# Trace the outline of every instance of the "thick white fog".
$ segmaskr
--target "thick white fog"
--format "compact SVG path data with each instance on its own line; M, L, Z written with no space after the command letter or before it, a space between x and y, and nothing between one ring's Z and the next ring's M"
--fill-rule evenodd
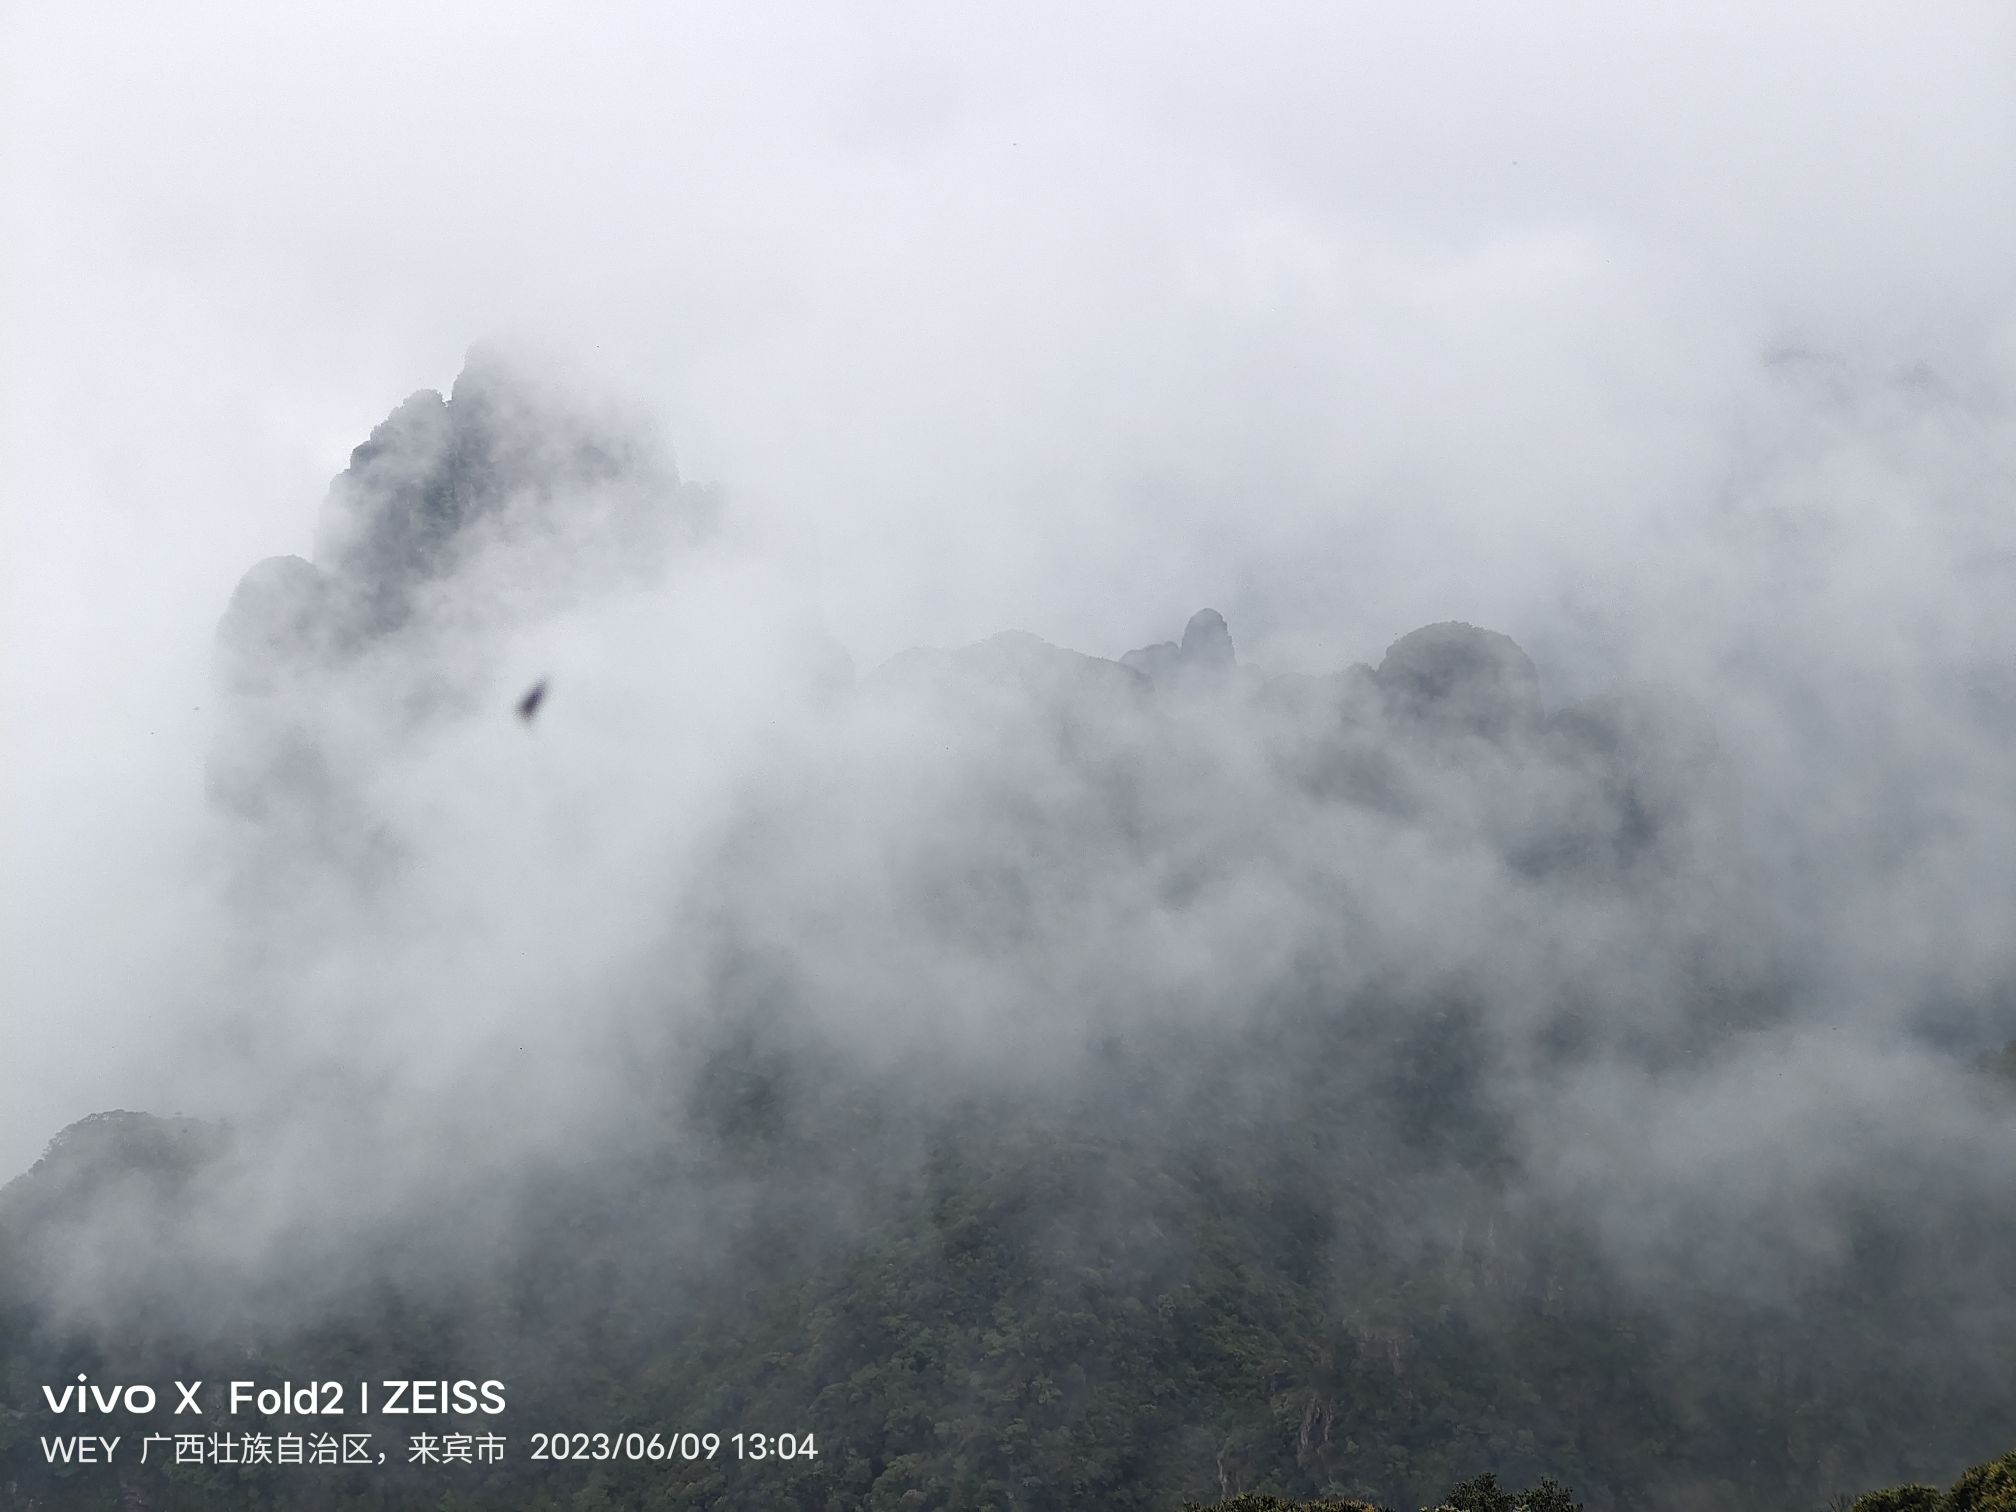
M1067 1005L1148 990L1170 1015L1209 1012L1313 929L1308 860L1391 882L1356 915L1381 957L1446 964L1489 951L1507 977L1507 1065L1568 952L1578 987L1659 1012L1630 921L1496 885L1466 845L1318 821L1285 803L1241 729L1184 735L1218 757L1193 786L1199 854L1252 856L1180 927L1162 912L1170 876L1079 876L1034 907L1017 956L945 941L895 910L930 846L1001 841L931 809L943 710L828 721L804 648L842 648L863 675L909 647L957 647L1014 628L1101 658L1174 637L1200 605L1220 609L1252 674L1339 671L1420 625L1458 619L1510 634L1533 657L1550 708L1631 680L1709 707L1742 786L1702 853L1730 863L1729 913L1829 986L1738 1064L1640 1094L1599 1061L1535 1137L1552 1195L1656 1185L1655 1213L1610 1212L1634 1252L1701 1201L1746 1204L1759 1149L1794 1152L1798 1192L1831 1191L1835 1161L1982 1137L1950 1110L1836 1126L1842 1088L1936 1110L1951 1089L1938 1059L1997 1027L1966 1011L1925 1022L1927 994L1972 1003L2010 979L2016 871L2016 105L2016 20L2004 6L1536 7L940 8L119 7L19 5L5 16L4 663L5 905L0 914L0 1175L23 1169L64 1124L108 1106L253 1118L312 1086L414 1119L487 1093L506 1144L591 1120L642 993L676 1000L680 954L665 919L734 826L847 816L777 857L759 833L723 906L807 946L842 897L846 946L816 950L818 999L872 1055L1073 1056L1068 1026L1021 1017L1039 987ZM331 690L290 687L355 778L397 861L303 850L279 886L205 771L228 731L211 639L241 574L262 557L313 556L328 482L408 393L450 387L474 341L503 342L571 404L665 448L720 521L664 582L543 601L557 557L509 541L475 568L431 653L467 709L402 735L410 666ZM996 756L970 710L952 723L978 770ZM542 676L551 702L529 727L509 707ZM1745 1086L1794 1079L1763 1121Z

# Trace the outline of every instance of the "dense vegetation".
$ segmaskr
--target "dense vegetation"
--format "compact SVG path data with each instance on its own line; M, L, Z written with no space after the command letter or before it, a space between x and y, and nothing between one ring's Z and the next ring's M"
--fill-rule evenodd
M259 1379L499 1378L510 1384L511 1411L493 1426L513 1440L505 1465L339 1470L220 1468L116 1471L133 1507L195 1508L802 1506L808 1508L1164 1508L1214 1495L1348 1498L1415 1507L1485 1464L1514 1484L1557 1477L1594 1507L1817 1506L1877 1465L1926 1479L2008 1425L1978 1377L1995 1344L1961 1370L1868 1345L1877 1318L1949 1305L1898 1263L1898 1236L1871 1214L1858 1263L1795 1309L1747 1304L1711 1294L1634 1297L1567 1222L1508 1208L1475 1157L1461 1178L1442 1162L1466 1115L1460 1063L1422 1052L1439 1119L1407 1118L1421 1083L1375 1099L1336 1093L1320 1068L1342 1050L1307 1038L1280 1051L1310 1073L1293 1111L1170 1088L1166 1124L1139 1083L1127 1105L1052 1106L1035 1122L1002 1105L940 1110L929 1146L864 1102L815 1096L745 1040L708 1069L706 1176L660 1149L520 1186L513 1249L488 1256L425 1230L380 1236L387 1259L304 1328L268 1318L249 1339L243 1309L200 1305L206 1282L181 1215L189 1181L221 1155L217 1131L124 1115L78 1130L9 1195L0 1222L9 1295L0 1322L0 1454L23 1507L103 1507L109 1471L50 1471L37 1441L54 1427L38 1389L84 1370L96 1380ZM18 1284L37 1273L30 1233L62 1233L68 1207L121 1190L161 1265L122 1313L66 1329L52 1325ZM540 1465L523 1458L534 1430L813 1432L818 1458L766 1463ZM1383 1132L1382 1182L1339 1181L1345 1146ZM422 1422L370 1423L397 1457ZM2005 1216L1973 1240L2004 1256L2016 1242ZM1434 1231L1441 1207L1469 1215L1457 1231ZM186 1433L185 1424L126 1420L121 1428ZM210 1413L206 1429L267 1427Z
M2016 1449L1999 1459L1971 1467L1944 1493L1930 1486L1908 1485L1869 1492L1853 1499L1835 1497L1826 1505L1841 1512L2007 1512L2016 1506ZM1580 1505L1568 1489L1546 1479L1523 1493L1500 1487L1494 1474L1486 1473L1455 1486L1430 1512L1580 1512ZM1208 1509L1192 1503L1185 1512L1381 1512L1367 1503L1333 1499L1292 1502L1268 1494L1246 1493L1213 1504Z
M592 494L626 571L681 549L712 506L606 437L543 435L503 379L467 376L451 399L412 400L353 457L330 552L250 573L223 626L229 713L210 778L232 832L234 959L255 962L203 1044L244 1050L240 1127L108 1113L73 1127L0 1198L0 1494L39 1512L730 1508L1163 1512L1214 1501L1247 1512L1306 1501L1493 1512L1811 1510L1874 1485L1939 1481L2007 1444L2016 1415L2016 1121L2007 987L1939 959L1921 983L1893 962L1930 949L1886 903L1964 853L1951 814L1887 809L1866 849L1827 850L1845 821L1756 800L1686 700L1629 692L1549 710L1532 661L1505 636L1450 622L1404 635L1378 664L1310 678L1250 676L1218 614L1115 663L1009 634L957 652L910 652L864 680L812 656L793 707L692 832L656 791L699 758L686 703L660 728L620 705L621 760L596 766L557 692L529 741L486 648L593 580L541 510ZM346 1416L383 1465L135 1462L142 1435L316 1432L223 1411L220 1382L502 1381L501 1417ZM698 1458L533 1459L535 1434L720 1435ZM1874 1492L1861 1512L2007 1512L2007 1459L1953 1487ZM78 1379L154 1386L157 1414L56 1417L44 1397ZM414 1436L498 1434L492 1462L408 1463ZM126 1438L112 1466L51 1465L45 1438L100 1430ZM815 1454L736 1456L734 1434L809 1435ZM631 838L640 811L683 837L685 869ZM484 576L468 564L522 527L533 559ZM468 1060L404 1065L447 1026ZM201 1418L176 1413L172 1381L208 1381ZM567 968L512 1001L541 948Z

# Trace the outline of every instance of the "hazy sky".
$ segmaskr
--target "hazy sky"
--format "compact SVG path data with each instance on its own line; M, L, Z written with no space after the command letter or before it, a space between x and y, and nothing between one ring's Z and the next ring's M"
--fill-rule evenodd
M328 478L407 392L450 384L472 339L511 336L658 414L687 474L727 484L738 538L776 568L865 667L909 644L955 644L1013 625L1102 656L1173 635L1199 604L1223 609L1246 657L1286 668L1340 666L1422 622L1462 617L1517 635L1560 693L1645 660L1697 672L1767 631L1811 648L1846 688L1942 652L2010 661L2016 422L2016 12L2003 4L1571 5L1056 6L14 5L4 8L4 441L4 839L0 839L0 1176L22 1167L57 1128L104 1105L156 1105L148 1070L206 934L180 883L200 834L211 632L239 574L261 556L307 552Z

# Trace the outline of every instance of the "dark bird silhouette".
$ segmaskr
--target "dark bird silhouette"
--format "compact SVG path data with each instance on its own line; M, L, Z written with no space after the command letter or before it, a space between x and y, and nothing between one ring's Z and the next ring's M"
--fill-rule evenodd
M540 679L520 700L517 705L517 711L520 718L528 723L534 718L546 696L548 685L546 679Z

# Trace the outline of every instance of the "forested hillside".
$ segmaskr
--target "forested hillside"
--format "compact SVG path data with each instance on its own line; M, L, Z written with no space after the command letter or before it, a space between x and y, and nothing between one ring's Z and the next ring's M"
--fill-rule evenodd
M1223 615L1114 660L1019 635L902 655L865 675L805 625L772 626L750 646L690 569L720 511L662 458L499 368L474 363L451 397L417 396L356 451L315 556L254 568L220 631L226 714L212 762L220 890L237 931L208 1016L188 1031L243 1096L225 1119L106 1113L69 1129L0 1199L0 1488L21 1509L684 1508L1157 1509L1317 1498L1492 1512L1629 1509L1819 1508L1879 1485L1944 1482L2009 1445L2016 1409L2016 1129L2010 987L1892 906L1985 910L2005 884L1933 787L1864 819L1830 801L1852 772L1768 764L1779 729L1756 699L1637 684L1563 704L1511 638L1451 620L1401 635L1378 661L1313 675L1249 669ZM224 1410L231 1381L500 1381L509 1409L495 1416L345 1415L381 1464L159 1463L174 1435L325 1430ZM49 1464L48 1435L101 1430L44 1395L79 1380L153 1383L159 1411L109 1419L128 1444L111 1465ZM535 1460L535 1434L793 1435L790 1452ZM1885 1491L1859 1507L1984 1512L2007 1505L2007 1459L1948 1494ZM492 1462L410 1462L415 1433L503 1437ZM645 647L626 674L539 675L580 648ZM171 1381L207 1381L200 1415L175 1414Z

